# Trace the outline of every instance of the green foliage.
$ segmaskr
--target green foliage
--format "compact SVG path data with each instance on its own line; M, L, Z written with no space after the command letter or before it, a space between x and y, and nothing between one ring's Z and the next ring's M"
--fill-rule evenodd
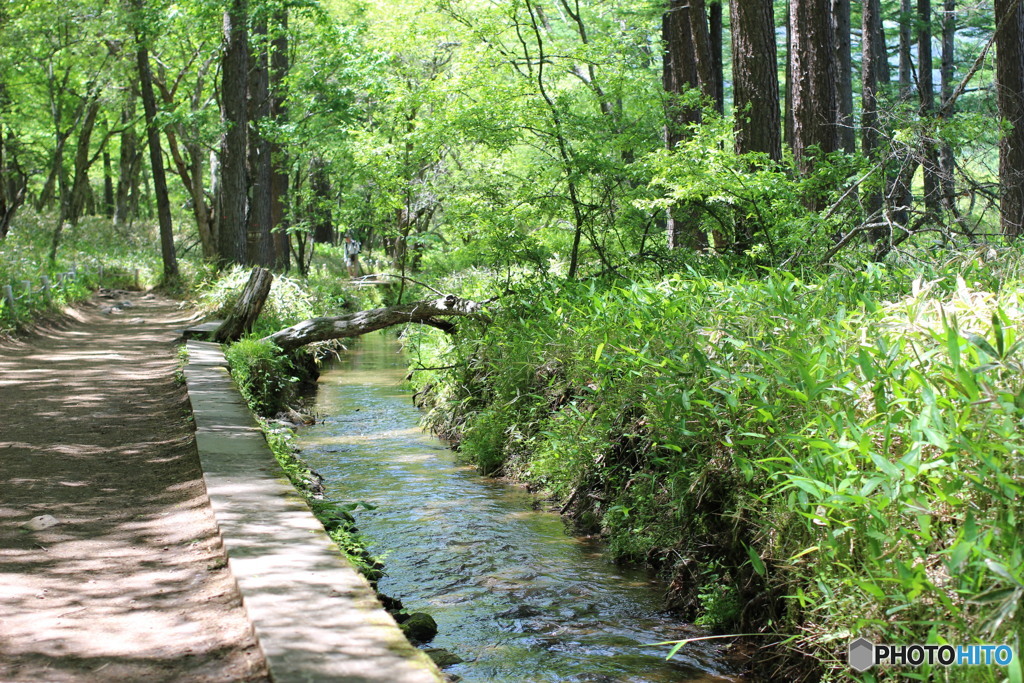
M765 627L770 614L779 633L804 632L802 647L833 663L851 633L889 642L1005 642L1024 627L1021 539L1024 396L1024 271L1018 251L953 254L940 266L910 270L872 265L855 272L805 278L776 272L759 279L708 277L695 272L651 282L557 283L523 286L505 298L488 328L464 327L454 348L437 341L438 357L424 356L425 365L455 368L416 374L417 383L433 385L430 424L461 443L462 453L488 472L504 460L506 472L545 488L584 521L599 522L618 555L660 562L668 570L694 565L704 568L677 586L679 604L697 604L701 622L720 628Z
M254 337L248 337L229 346L225 354L236 384L254 412L262 416L273 415L284 407L289 396L288 391L296 380L291 364L278 347L271 342Z
M0 242L0 286L10 284L18 300L13 310L0 297L0 330L12 330L30 323L41 315L58 312L69 304L86 299L99 287L130 289L151 287L156 284L160 269L159 258L140 240L127 239L107 220L100 218L86 218L77 226L65 230L64 245L55 263L50 263L46 256L56 217L23 209L18 215L7 238ZM41 280L45 275L53 285L49 297L43 296ZM194 266L186 260L183 265L187 273L194 271ZM23 281L31 282L32 292L27 296ZM74 270L75 278L61 276Z

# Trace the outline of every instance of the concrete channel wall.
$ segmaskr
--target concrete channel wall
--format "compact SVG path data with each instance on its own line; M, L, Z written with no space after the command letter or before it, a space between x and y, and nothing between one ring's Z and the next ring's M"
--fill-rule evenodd
M206 486L229 560L229 566L239 586L246 609L267 660L274 682L433 683L444 679L428 656L408 643L391 616L381 606L368 582L344 559L304 501L284 475L231 378L222 351L216 343L188 341L189 359L184 371L196 423L196 438Z

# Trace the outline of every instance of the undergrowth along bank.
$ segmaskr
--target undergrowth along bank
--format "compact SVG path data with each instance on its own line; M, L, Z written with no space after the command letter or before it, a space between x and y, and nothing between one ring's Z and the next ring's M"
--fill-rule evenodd
M529 482L550 494L584 526L604 532L615 555L660 565L672 581L671 603L702 624L724 631L782 633L788 657L765 651L760 671L786 677L847 677L845 645L857 636L888 643L1005 643L1017 648L1016 670L964 666L943 672L951 680L997 680L1020 674L1019 635L1024 629L1024 538L1020 522L1024 509L1024 279L1018 252L954 256L942 266L904 270L870 264L860 271L804 279L778 271L761 277L713 278L693 273L644 282L536 283L504 298L490 325L462 324L455 342L427 331L417 356L422 365L444 369L414 373L430 408L426 421L486 473L499 473ZM937 676L926 667L882 676Z

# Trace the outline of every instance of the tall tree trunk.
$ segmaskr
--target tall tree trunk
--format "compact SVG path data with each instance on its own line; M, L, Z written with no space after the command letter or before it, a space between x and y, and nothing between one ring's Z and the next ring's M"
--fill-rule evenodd
M663 88L666 94L666 113L665 142L666 148L671 150L686 136L688 126L700 121L699 109L685 105L680 100L680 95L689 89L698 87L698 77L690 26L690 5L688 0L670 0L668 8L662 18L662 39L664 44L663 63Z
M876 161L879 155L879 141L880 137L878 107L878 98L880 63L888 59L884 43L879 41L880 33L879 29L882 25L880 0L864 0L862 7L862 106L861 139L863 156L872 161ZM865 208L869 217L874 216L880 212L883 202L882 188L880 184L877 188L864 193ZM883 233L879 230L874 230L870 234L873 241L881 240ZM880 180L886 179L883 173ZM877 186L873 181L871 187Z
M785 40L786 44L785 69L784 117L783 142L792 149L793 145L793 58L793 39L791 27L792 19L792 3L788 0L785 4Z
M913 90L912 76L913 66L911 54L913 41L913 26L915 17L911 0L900 0L899 29L899 65L898 69L899 85L899 93L901 100L907 101L911 97Z
M760 152L777 161L781 159L780 120L778 94L778 76L773 5L772 0L731 0L734 105L736 112L736 153Z
M828 154L840 148L838 129L838 106L834 41L831 17L831 0L791 0L791 19L790 26L793 38L793 51L791 55L793 78L793 149L800 171L805 174L810 173L814 165L814 154ZM808 197L809 205L818 207L822 197Z
M146 39L145 25L143 16L143 0L134 0L133 5L138 13L136 31L137 50L136 57L142 99L146 123L147 136L159 227L164 282L170 282L178 279L179 273L174 243L172 219L162 152L160 132L156 122L157 109Z
M90 152L91 140L100 109L100 103L98 94L93 96L86 108L85 115L79 128L74 164L74 172L65 219L73 225L77 224L83 213L85 208L89 190L89 172L91 157Z
M699 86L702 95L707 101L716 102L718 98L715 69L707 10L705 0L689 0L689 15L691 35L691 40L693 47Z
M117 186L115 198L114 225L119 228L126 227L135 215L132 198L139 181L140 159L137 134L134 126L136 91L133 83L121 113L121 124L120 149Z
M952 117L955 112L952 96L954 88L955 58L955 36L957 28L956 15L956 0L944 0L942 24L941 94L942 98L941 115L943 119ZM956 203L955 170L955 160L952 146L947 141L940 144L938 157L940 192L943 206L955 216L959 214Z
M309 219L313 229L312 236L314 243L329 244L337 244L337 239L330 207L332 203L330 178L327 172L326 164L321 157L315 156L310 163L309 182L311 197L309 208Z
M103 173L103 213L106 218L112 219L114 214L114 188L113 181L112 160L109 149L106 145L102 153Z
M1000 143L1000 155L999 174L1001 190L1000 210L1001 226L1004 235L1012 241L1024 231L1024 5L1016 0L995 0L995 18L997 26L996 78L997 86L997 98L1000 117L1008 127Z
M249 72L248 112L250 124L248 144L249 174L251 181L251 196L248 214L248 235L247 239L248 263L268 267L273 267L273 244L271 240L271 145L260 129L268 123L271 114L269 86L269 48L266 22L260 21L254 28L254 37L257 44L255 53L252 57Z
M688 90L699 87L700 82L692 30L691 7L689 0L669 0L669 5L662 18L662 37L664 45L663 62L663 87L666 94L666 104L665 145L670 151L689 134L689 126L700 121L700 108L683 104L680 95ZM698 220L691 206L678 205L669 208L666 218L666 236L668 248L673 249L685 247L700 249L707 247L707 238L699 228Z
M13 132L8 131L6 135L0 126L0 241L6 238L12 221L15 214L25 200L27 191L27 178L17 161L14 151L16 147ZM4 97L2 91L0 91L0 98ZM0 100L0 108L4 104Z
M247 260L246 221L248 182L246 171L247 155L247 109L246 105L249 61L247 25L248 6L247 0L232 0L223 14L222 97L224 132L221 150L221 180L220 184L221 210L218 248L221 262L231 264L245 264Z
M735 147L738 154L757 152L766 154L770 160L778 161L781 157L780 120L778 90L778 74L774 22L773 0L731 0L733 72L735 118ZM752 247L754 234L761 227L745 216L738 216L736 223L736 241L733 249L741 254Z
M280 271L286 271L289 266L289 242L287 230L287 219L286 204L289 188L288 160L286 146L275 140L271 146L271 160L272 170L270 191L271 197L271 218L274 246L274 267ZM274 33L272 43L270 81L271 115L279 126L287 122L288 116L286 97L286 79L290 68L288 50L288 19L287 8L281 8L275 18Z
M898 167L887 190L888 201L892 206L891 213L893 221L899 225L906 225L909 219L909 210L913 203L911 183L917 169L917 159L915 154L908 153L900 155ZM911 56L913 37L913 25L915 17L911 0L900 0L899 29L899 58L898 77L899 97L902 102L909 102L913 93L913 84L912 80L913 66Z
M918 0L918 79L920 102L920 117L928 124L933 124L932 120L935 115L935 97L932 70L933 64L931 38L931 0ZM928 211L937 211L940 207L940 198L938 178L938 154L934 137L926 131L922 144L923 187L925 204ZM928 131L932 129L933 125L925 125L924 129Z
M851 41L851 0L833 0L833 21L835 41L837 77L838 113L839 136L842 149L852 155L856 150L856 141L854 128Z
M712 0L709 4L709 21L715 92L715 109L720 113L724 113L724 71L723 48L723 4L721 0Z

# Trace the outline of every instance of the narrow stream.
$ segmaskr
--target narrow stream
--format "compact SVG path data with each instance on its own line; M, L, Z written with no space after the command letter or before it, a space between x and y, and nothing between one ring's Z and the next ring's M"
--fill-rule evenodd
M427 611L438 623L439 633L430 646L446 649L466 660L445 670L467 681L727 681L730 669L712 643L691 643L671 661L666 661L667 647L644 647L650 643L700 635L661 612L661 587L645 573L613 565L595 542L571 537L559 515L534 509L536 497L517 488L477 475L439 441L418 428L420 414L400 385L407 365L396 344L379 333L364 338L321 376L316 410L325 420L300 432L301 456L324 476L328 498L343 502L366 501L377 508L355 512L360 531L372 540L371 551L384 555L387 574L379 583L383 593L402 599L408 612Z

